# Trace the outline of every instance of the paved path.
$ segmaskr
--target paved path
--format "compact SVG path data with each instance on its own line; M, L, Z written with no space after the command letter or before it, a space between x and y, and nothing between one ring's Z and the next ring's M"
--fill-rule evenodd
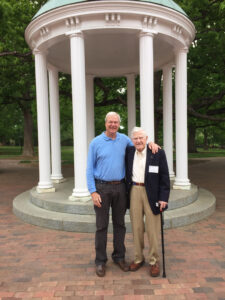
M109 233L108 246L108 252L109 260L107 266L107 273L105 278L99 278L95 275L94 262L94 234L64 232L56 231L25 224L12 214L12 200L18 194L34 186L38 180L37 166L8 164L0 160L0 299L65 299L127 299L131 300L148 299L166 300L187 299L200 299L225 300L225 158L192 160L189 167L191 181L213 192L217 199L217 208L215 213L209 218L197 223L188 226L165 231L166 268L167 278L152 279L148 274L147 265L135 273L124 273L111 261L110 254L112 247L112 235ZM127 255L127 260L131 261L133 257L132 235L128 233L126 237ZM65 165L63 172L66 177L73 175L73 168Z

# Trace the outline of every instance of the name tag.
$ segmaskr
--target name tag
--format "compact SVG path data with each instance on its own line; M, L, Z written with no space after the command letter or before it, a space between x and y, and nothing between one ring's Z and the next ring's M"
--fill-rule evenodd
M159 166L151 166L150 164L149 168L149 172L152 173L158 173L159 171Z

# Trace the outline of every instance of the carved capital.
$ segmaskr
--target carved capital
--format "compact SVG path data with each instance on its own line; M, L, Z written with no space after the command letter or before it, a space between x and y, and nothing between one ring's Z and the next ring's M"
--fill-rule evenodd
M158 33L156 31L152 30L142 30L139 35L139 37L150 36L154 38L154 36Z
M43 53L39 50L40 49L34 48L32 52L34 56L35 55L41 54Z
M182 53L187 54L189 50L188 47L179 47L181 48L177 48L175 51L176 56L177 55Z
M36 44L32 39L31 45L32 49L35 49L36 48Z
M187 38L185 41L186 48L187 47L188 47L188 49L191 43L190 39Z
M164 70L162 71L172 70L175 66L175 64L174 63L170 63L166 65L164 65L162 69Z
M47 66L48 71L57 72L58 72L58 69L54 66L53 65L48 63Z
M35 55L40 55L47 56L48 52L47 50L42 50L35 48L34 48L32 52L34 56Z
M189 50L188 47L184 47L182 48L181 49L180 47L179 52L184 53L188 53Z
M72 30L67 32L66 31L65 35L71 37L69 38L76 37L84 38L84 35L82 31L80 30Z
M135 78L136 76L136 74L134 73L128 73L127 75L126 73L126 78Z

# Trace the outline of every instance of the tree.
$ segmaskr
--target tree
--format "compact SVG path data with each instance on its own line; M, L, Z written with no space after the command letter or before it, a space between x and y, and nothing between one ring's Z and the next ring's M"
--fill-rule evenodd
M95 124L96 134L100 134L104 129L104 119L107 112L111 111L115 111L120 114L121 118L121 124L120 131L126 134L127 130L127 115L126 111L127 101L126 102L127 97L126 78L96 78L95 81Z
M195 24L197 31L196 36L189 51L188 58L188 109L189 145L189 152L196 152L196 131L201 132L206 135L213 127L215 132L221 132L221 122L225 122L225 58L224 54L225 44L225 1L217 0L177 0L176 2L181 6ZM155 126L155 135L158 139L158 142L161 142L162 134L162 105L161 78L162 74L159 72L155 74L154 82ZM117 94L113 98L108 95L109 87L115 86L109 78L106 87L105 85L106 81L102 80L100 85L99 79L96 83L101 91L102 95L99 99L98 106L107 105L114 103L121 105L126 106L126 92L122 100ZM137 92L137 112L139 109L139 95ZM127 83L123 82L125 90ZM215 138L219 136L219 134L215 134ZM117 82L118 87L121 85Z
M196 151L196 146L203 142L203 136L209 145L224 145L224 141L220 136L224 129L225 111L225 59L224 55L225 43L225 0L175 0L186 12L197 28L197 33L188 55L188 107L189 147L190 151ZM32 133L36 132L31 127L36 124L36 119L34 66L33 56L24 39L24 31L35 13L46 0L1 0L0 5L0 112L0 134L1 142L9 142L9 138L15 140L19 145L21 138L22 130L24 143L23 154L29 156L33 155L33 140ZM127 94L125 78L95 78L95 98L96 134L100 133L104 128L104 115L110 110L117 110L122 115L122 132L127 132L127 125L126 100ZM65 74L59 74L61 117L61 134L63 143L72 143L72 112L70 76ZM161 143L162 131L162 110L161 73L156 73L154 81L156 138L160 137L157 142ZM139 111L140 96L139 89L139 76L136 80L137 124L140 124Z
M0 71L0 79L1 83L0 92L0 106L5 109L6 106L14 109L16 108L18 118L19 120L21 115L19 111L23 114L23 128L24 132L23 137L24 144L23 151L23 156L33 156L34 154L32 133L33 135L33 122L32 118L33 102L35 98L34 64L32 54L25 41L24 36L25 29L35 13L45 1L37 0L30 1L24 0L20 0L16 1L12 0L1 0L0 5Z
M216 131L220 123L225 121L225 56L224 52L225 46L225 0L179 0L177 2L185 11L194 23L197 30L196 36L189 51L188 58L188 105L189 127L189 150L193 152L196 151L195 141L196 129L201 129L203 133L207 134L208 130L213 127Z

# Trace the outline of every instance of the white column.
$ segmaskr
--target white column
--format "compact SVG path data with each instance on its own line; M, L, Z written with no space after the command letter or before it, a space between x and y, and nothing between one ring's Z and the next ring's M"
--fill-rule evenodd
M37 188L37 193L53 192L55 191L50 176L50 142L49 123L48 88L47 68L46 63L46 54L38 50L34 50L35 60L35 66L36 88L37 110L38 132L38 142L39 164L39 182Z
M168 164L170 179L174 179L173 162L173 115L172 94L172 66L168 65L163 68L163 141L164 149L166 153Z
M49 92L50 108L51 142L51 153L52 171L51 178L53 182L59 183L65 181L63 178L61 170L61 152L60 129L60 119L59 98L58 75L58 70L52 66L48 66L49 78Z
M72 196L70 196L70 200L89 200L89 192L87 188L86 177L87 146L87 134L86 111L86 94L85 71L85 57L84 38L82 32L78 32L70 33L71 60L72 93L73 111L73 127L74 149L74 181L75 186L73 190Z
M128 135L131 136L131 132L134 126L136 126L136 99L135 80L135 74L131 74L127 75L127 106L128 124Z
M95 136L95 129L94 110L94 76L90 75L86 75L86 100L87 118L87 143L88 145Z
M154 141L154 76L153 53L153 42L154 34L151 32L147 31L140 34L139 48L140 62L140 111L141 125L146 131L148 135L150 141Z
M175 86L176 109L176 174L175 181L173 187L175 189L190 189L191 186L188 177L188 158L187 135L187 55L188 49L184 48L179 50L176 54L176 69Z

